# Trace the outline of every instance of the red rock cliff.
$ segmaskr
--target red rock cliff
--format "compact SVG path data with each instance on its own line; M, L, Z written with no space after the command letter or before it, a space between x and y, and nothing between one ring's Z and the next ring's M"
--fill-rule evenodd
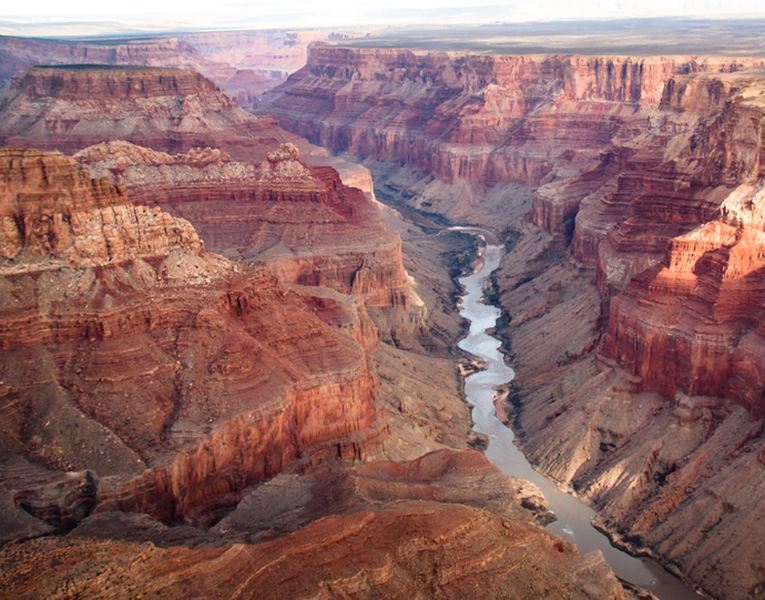
M641 378L642 389L657 390L673 398L676 392L732 398L744 404L757 419L765 416L762 391L765 382L755 365L762 341L757 331L763 317L761 304L762 270L765 265L761 162L765 116L761 106L746 99L756 87L747 74L716 77L692 77L688 85L681 84L686 100L673 104L674 111L686 106L700 106L710 97L721 98L710 103L706 115L669 146L673 161L660 163L645 174L628 176L639 185L627 187L628 175L621 176L617 193L630 190L627 218L616 224L599 248L598 277L601 284L627 288L612 300L603 351ZM645 265L645 256L653 254L655 266ZM689 100L691 94L703 100ZM650 267L641 272L641 264Z
M270 153L261 164L255 165L230 160L228 156L210 149L172 156L121 142L114 142L85 149L76 156L93 174L106 175L125 185L134 201L159 207L189 219L201 234L209 249L226 255L266 263L282 281L314 286L325 286L363 299L367 306L393 309L416 316L422 304L413 291L404 267L399 236L390 232L382 221L378 207L358 189L345 186L334 169L327 167L310 167L301 162L296 148L290 143Z
M64 66L60 67L39 67L29 70L15 82L16 86L31 98L49 97L63 100L76 101L91 100L95 98L106 100L152 98L171 95L214 94L219 91L212 82L197 73L181 69L155 68L145 67L141 68L129 67L85 65L81 67ZM226 103L222 100L221 105L225 107Z
M389 50L311 46L307 65L274 91L265 109L278 118L284 127L307 137L310 141L340 151L413 165L448 181L465 180L492 184L511 180L535 186L563 161L596 156L625 123L634 123L637 108L659 105L668 79L679 72L736 68L726 61L701 61L679 58L662 58L481 56Z
M267 150L275 148L281 135L273 120L266 117L257 118L242 110L210 81L198 74L188 70L131 66L66 65L59 67L36 67L17 77L12 83L11 90L0 106L0 140L8 145L24 145L73 153L87 146L107 140L122 139L160 149L178 151L201 145L218 146L225 142L231 150L261 159Z
M368 306L387 309L387 314L378 320L385 336L398 328L416 333L422 329L424 312L404 270L399 237L387 229L374 202L358 190L343 185L335 169L305 166L295 155L281 155L280 142L289 139L306 146L305 141L278 128L272 118L253 116L241 110L208 80L191 71L138 67L69 67L34 68L21 77L2 112L0 131L16 142L75 151L102 140L128 140L153 149L132 149L122 141L83 153L82 161L99 163L97 176L108 175L126 185L134 201L163 209L192 222L209 249L233 257L266 262L283 282L327 286L363 298ZM189 149L191 154L173 158L155 151ZM215 147L207 155L195 149L197 145Z
M3 226L10 234L2 256L2 389L11 409L3 413L2 434L13 443L16 464L31 460L47 466L46 482L59 470L88 470L96 482L92 505L148 512L163 520L207 519L222 507L231 507L242 488L279 473L294 459L326 455L359 456L374 430L373 381L360 343L359 316L345 312L353 307L326 304L327 316L313 299L281 287L269 272L206 254L189 223L148 207L132 206L125 195L105 181L92 181L73 159L57 154L8 149L0 151ZM20 495L33 493L39 484L22 470L10 487ZM82 433L73 438L66 422Z
M6 263L6 272L13 269L17 261L19 270L28 270L34 263L40 263L41 268L60 261L77 266L91 266L122 262L140 257L163 256L176 249L199 254L203 246L191 225L156 209L149 210L131 205L123 192L105 180L92 180L66 156L55 154L46 155L20 150L8 150L3 153L0 165L0 225L3 235L0 245L0 257L12 260Z

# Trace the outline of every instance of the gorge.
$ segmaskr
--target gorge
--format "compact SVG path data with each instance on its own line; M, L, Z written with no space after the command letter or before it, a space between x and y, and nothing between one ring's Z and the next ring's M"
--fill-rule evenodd
M645 551L674 566L714 597L756 597L763 592L762 536L754 534L761 520L762 450L760 322L762 254L759 249L764 112L762 62L759 58L499 56L368 48L313 46L307 64L271 93L270 109L283 126L329 148L364 160L375 175L382 196L411 207L488 228L512 245L494 277L499 304L509 317L498 329L510 351L516 378L499 409L512 421L527 456L537 468L593 503L601 526L635 551Z
M307 597L319 589L327 596L465 597L478 588L498 597L512 590L520 597L629 597L599 553L586 554L542 529L546 505L534 486L504 475L468 445L470 424L450 348L459 327L449 298L454 287L439 254L467 244L434 240L412 269L430 285L419 292L403 265L402 241L390 227L396 223L367 192L347 185L330 163L342 167L345 179L369 187L366 171L328 156L267 118L248 115L204 77L183 70L137 67L81 66L31 69L1 102L0 135L5 143L42 149L6 147L0 151L2 317L1 519L0 588L15 596L122 593L187 597L191 591L215 597L233 588L241 595Z
M0 590L14 597L128 595L231 597L584 598L706 597L749 599L765 595L765 324L765 52L699 55L522 54L374 47L375 38L321 32L222 32L139 39L69 41L0 39L0 219ZM260 66L272 60L284 70L262 82Z
M459 343L460 348L483 361L485 368L467 377L465 381L466 400L472 407L474 430L489 437L486 456L504 472L531 482L539 487L555 515L555 520L547 527L558 534L570 537L581 551L600 550L612 568L621 579L663 598L679 599L700 597L656 563L647 559L637 559L611 545L608 538L594 529L592 523L594 512L570 495L558 489L554 483L535 471L521 451L516 445L513 430L499 420L494 403L497 388L511 382L514 374L500 351L501 341L486 332L494 327L501 313L499 309L486 305L484 295L489 286L489 278L499 265L503 252L502 246L488 244L474 273L459 279L464 291L460 313L471 324L468 333ZM485 235L474 229L475 235Z

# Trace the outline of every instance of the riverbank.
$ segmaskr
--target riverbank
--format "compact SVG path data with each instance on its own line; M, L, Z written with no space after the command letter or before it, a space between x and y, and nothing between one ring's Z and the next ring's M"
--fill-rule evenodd
M633 596L647 598L653 597L646 589L661 588L661 598L698 599L697 595L687 588L680 578L676 578L659 564L647 558L633 555L628 548L620 549L606 535L593 527L591 522L596 516L592 508L575 494L568 494L554 482L535 470L526 459L518 445L512 430L498 420L495 409L495 384L488 388L488 404L482 416L494 419L502 431L492 438L492 433L481 430L481 420L476 417L476 403L471 400L468 390L469 381L487 371L475 371L479 364L491 368L491 362L482 356L477 361L474 354L463 354L467 350L460 344L461 349L455 355L462 365L461 387L464 402L473 408L470 412L472 433L481 437L469 445L482 450L505 473L529 481L544 493L545 499L557 495L565 496L564 504L576 504L583 510L573 509L570 505L563 511L552 508L559 518L548 527L553 533L576 542L582 552L598 549L608 558L618 576L636 591ZM499 308L500 286L496 270L503 255L512 250L519 237L510 232L506 239L492 237L497 252L496 261L480 285L480 291L489 309L496 312L493 319L486 323L487 337L495 334L496 350L502 355L494 362L513 372L505 363L505 355L512 356L510 339L502 335L511 316ZM474 225L462 226L450 224L443 216L434 221L429 214L419 215L419 211L410 207L408 212L417 213L428 225L414 224L398 211L397 203L386 202L388 210L396 212L397 218L420 230L415 245L403 235L405 261L412 250L422 255L422 246L446 234L445 229L453 228L448 234L469 235L477 240L480 233ZM458 254L445 254L442 259L459 261L450 271L452 283L464 290L464 278L479 276L486 265L483 254L488 246L484 241L470 248L463 246ZM508 436L511 442L508 451L521 457L517 462L522 464L521 468L506 468L501 457L493 457L492 443L497 435ZM462 338L470 333L470 319L463 320L466 294L457 291L455 305L460 311L459 328ZM568 525L573 513L580 522L572 529ZM508 391L513 390L512 374L504 385ZM623 555L614 562L622 564L621 568L613 564L614 555ZM479 255L471 260L470 249ZM570 535L575 528L579 535ZM505 422L512 416L506 415Z
M713 598L708 592L696 584L683 572L681 568L644 544L637 543L622 531L617 524L607 524L593 499L557 477L536 460L531 455L528 459L534 470L554 484L557 489L577 499L593 511L592 527L608 538L610 545L635 558L642 559L649 559L676 578L697 597ZM515 432L515 444L526 456L528 449L525 444L524 430L521 418L522 412L527 408L524 402L524 392L520 380L514 378L511 382L498 387L494 400L495 409L500 420ZM513 365L518 362L512 333L518 326L501 300L503 292L503 283L507 284L508 280L502 281L499 268L490 275L490 286L485 299L501 313L496 325L488 332L500 340L502 352ZM536 269L533 265L526 274L521 271L514 271L516 287L534 279ZM520 319L524 322L533 321L536 308L525 306L526 314L521 314ZM514 237L509 245L508 253L512 252L518 239ZM544 343L555 343L548 337ZM566 356L567 361L577 358ZM557 376L550 373L546 378ZM580 278L587 274L579 274ZM527 343L523 348L529 348Z
M484 252L484 262L474 273L459 279L465 290L460 314L470 322L468 334L459 344L460 348L486 361L487 369L466 377L464 385L466 400L473 408L474 431L490 437L486 455L505 473L529 481L541 490L558 519L547 528L559 535L564 535L576 543L582 553L600 550L620 578L639 588L645 588L659 597L674 600L698 598L681 580L652 560L634 557L613 545L607 537L592 527L595 512L575 496L566 493L534 469L517 445L513 431L500 421L495 410L496 387L510 384L515 374L512 369L508 367L501 349L501 341L487 332L494 327L501 314L500 309L486 302L485 290L492 272L498 267L504 251L501 246L487 245Z

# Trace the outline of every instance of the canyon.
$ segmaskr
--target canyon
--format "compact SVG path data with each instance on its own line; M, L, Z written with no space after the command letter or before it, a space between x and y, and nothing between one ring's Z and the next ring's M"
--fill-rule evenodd
M205 504L232 501L226 495L282 470L287 462L312 451L333 453L360 452L357 442L336 443L335 439L364 430L374 424L375 410L371 394L372 378L363 349L362 323L336 306L334 317L350 330L323 321L311 308L312 299L279 286L275 277L262 268L244 266L202 251L202 243L190 223L157 210L132 205L124 194L103 180L91 180L72 158L30 150L3 151L6 206L3 217L5 293L3 340L7 443L23 451L18 461L10 459L7 475L22 489L30 476L32 490L13 490L44 515L61 510L63 522L68 507L47 507L45 494L34 489L50 476L22 463L27 453L55 468L75 471L90 484L80 491L91 496L69 500L126 509L139 509L162 520L178 520L209 509ZM62 420L84 429L81 439L69 439ZM245 443L251 450L245 463L237 450ZM299 333L286 325L297 320L303 324ZM253 405L253 388L264 390ZM205 338L205 352L192 351Z
M55 68L30 68L11 92L4 107L0 137L6 144L76 152L81 162L90 164L95 176L107 175L124 187L135 202L165 209L192 222L211 250L233 258L266 261L279 278L292 283L326 287L363 297L370 310L387 313L386 336L397 326L414 331L421 327L422 303L411 289L403 266L400 239L385 229L376 206L361 190L344 185L334 167L308 166L300 160L300 148L310 157L312 147L299 138L280 129L271 117L254 117L237 106L210 81L192 71L137 67L99 67ZM368 186L368 178L342 164L346 179Z
M454 345L461 329L452 304L457 289L441 257L463 252L467 269L475 248L461 235L431 236L376 202L369 173L280 128L272 117L250 115L204 75L173 67L78 65L32 68L15 76L0 106L0 270L2 334L0 436L0 576L3 592L16 596L162 593L169 597L241 595L320 597L464 597L480 590L496 597L635 598L622 586L599 553L586 554L541 527L551 516L534 485L505 475L475 449L483 440L470 434L469 410L461 397Z
M491 229L509 248L495 275L492 296L506 315L498 327L517 377L497 397L498 410L514 428L525 453L534 466L595 507L599 524L619 545L654 556L717 598L753 598L765 592L761 496L765 485L762 304L765 224L762 211L765 140L765 71L761 58L706 56L516 56L313 45L306 65L268 93L260 108L277 118L281 126L341 155L360 159L372 171L380 197L396 205Z
M73 153L87 146L112 139L119 139L177 152L200 146L225 144L229 151L252 154L254 159L262 158L278 139L279 131L273 119L265 117L254 118L241 108L208 79L191 70L160 67L102 66L75 67L36 67L23 72L13 81L2 102L3 121L2 138L5 145L27 146Z
M104 36L80 38L69 38L65 40L11 36L0 36L0 88L6 87L14 76L36 66L45 65L110 65L143 66L192 70L210 79L242 107L253 108L258 104L260 94L284 81L288 75L305 65L307 48L310 43L338 39L347 39L364 35L370 30L301 29L297 30L195 32L149 36Z

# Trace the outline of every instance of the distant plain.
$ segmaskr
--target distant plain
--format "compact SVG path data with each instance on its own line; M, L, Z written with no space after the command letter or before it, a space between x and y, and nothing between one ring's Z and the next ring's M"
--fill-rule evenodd
M610 21L568 21L537 23L501 23L472 26L441 26L389 27L362 38L342 42L346 46L378 48L405 48L419 50L464 51L504 54L599 54L644 56L655 55L689 55L765 56L765 19L710 20L705 19L654 18Z

